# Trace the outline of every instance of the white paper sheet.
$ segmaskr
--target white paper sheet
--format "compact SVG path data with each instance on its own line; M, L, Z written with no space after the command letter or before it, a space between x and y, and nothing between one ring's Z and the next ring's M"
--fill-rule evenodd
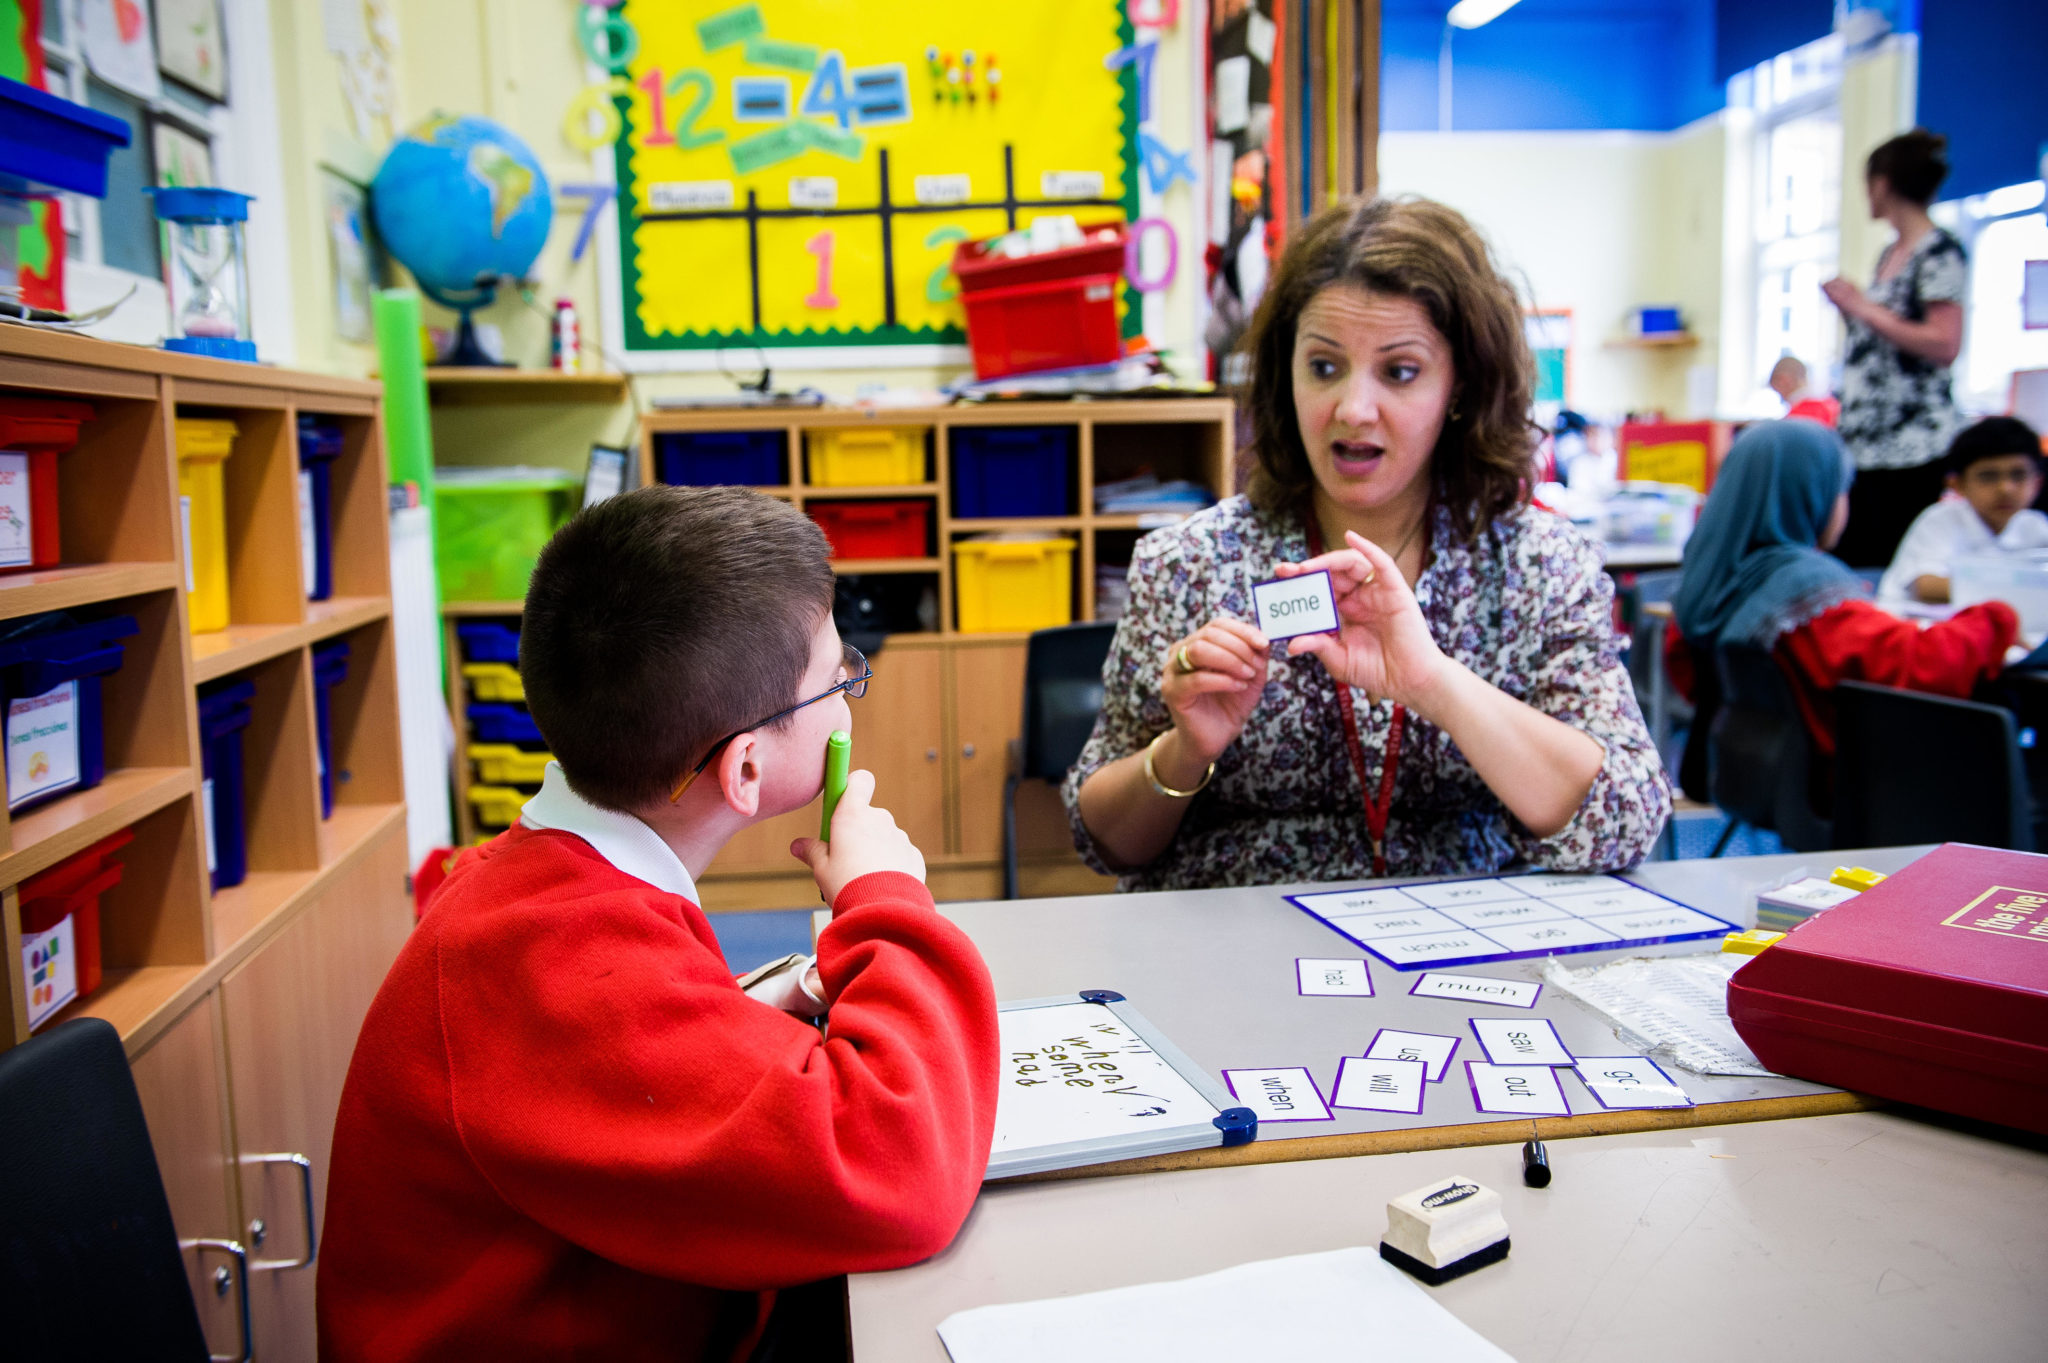
M1603 1014L1631 1042L1653 1056L1697 1073L1771 1077L1737 1034L1727 1016L1726 992L1729 976L1749 958L1713 952L1689 956L1629 959L1581 971L1570 970L1555 959L1545 962L1544 979Z
M1512 1363L1511 1357L1452 1315L1405 1273L1380 1259L1374 1249L1355 1248L1256 1262L1185 1280L1120 1288L1040 1301L979 1307L955 1313L936 1327L953 1363L1043 1363L1046 1359L1173 1360L1177 1363L1241 1363L1254 1358L1427 1359L1434 1363Z

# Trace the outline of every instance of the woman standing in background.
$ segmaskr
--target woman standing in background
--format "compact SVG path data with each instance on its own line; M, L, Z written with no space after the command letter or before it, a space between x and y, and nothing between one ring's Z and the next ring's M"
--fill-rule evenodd
M1871 217L1889 222L1897 236L1881 256L1868 294L1844 277L1829 281L1822 290L1845 318L1847 341L1838 429L1857 463L1847 530L1834 554L1853 567L1885 567L1916 515L1943 495L1943 456L1961 422L1950 392L1950 370L1962 343L1968 263L1962 244L1931 221L1927 209L1948 172L1945 137L1918 128L1876 147L1865 165Z

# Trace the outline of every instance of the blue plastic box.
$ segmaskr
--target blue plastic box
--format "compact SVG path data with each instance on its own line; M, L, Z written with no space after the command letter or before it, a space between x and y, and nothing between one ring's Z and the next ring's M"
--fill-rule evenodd
M115 148L129 145L132 133L125 121L58 97L12 79L0 78L0 189L17 194L29 184L54 187L98 198L105 197L108 161Z
M336 640L315 646L312 653L315 690L319 774L321 798L321 818L331 817L334 800L335 773L332 758L330 695L332 689L346 680L348 673L350 646L345 640Z
M788 482L784 466L789 444L784 431L687 431L658 433L654 441L658 476L663 483L687 486L737 485L778 486Z
M955 427L949 434L955 517L962 518L1071 516L1077 441L1076 428L1060 426L996 427Z
M500 702L496 703L472 703L467 708L471 739L491 743L508 743L546 747L545 741L529 712L522 706Z
M456 628L459 644L465 662L491 662L517 665L520 630L517 624L494 620L477 620L460 622Z
M81 623L67 613L57 612L20 620L0 638L0 697L5 703L4 735L9 810L16 813L46 802L66 792L97 787L105 775L101 679L121 668L125 650L119 639L139 633L132 615Z
M300 471L300 509L305 582L308 600L323 601L333 596L331 465L344 449L343 433L336 423L318 416L301 416L298 421L298 452Z
M198 696L202 754L202 802L211 886L215 892L241 884L247 872L245 777L242 732L251 724L255 683L249 680L216 683L199 689Z

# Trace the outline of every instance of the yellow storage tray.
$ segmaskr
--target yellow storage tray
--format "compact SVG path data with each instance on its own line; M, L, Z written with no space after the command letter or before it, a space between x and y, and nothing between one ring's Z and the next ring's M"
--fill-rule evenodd
M873 487L909 485L925 483L925 428L848 427L806 432L809 484L824 487Z
M230 623L228 564L225 540L224 461L230 457L238 431L235 421L222 419L178 418L175 423L179 490L186 558L189 629L194 634L224 631Z
M507 828L517 821L524 803L530 798L527 793L505 786L477 784L469 786L468 797L473 807L478 824L491 828Z
M517 668L503 663L466 663L461 666L461 674L470 683L476 700L483 702L524 702L523 682Z
M468 756L475 765L477 778L482 782L500 785L515 784L538 784L544 780L546 765L553 759L550 752L524 750L510 744L473 744L468 747Z
M956 569L955 590L959 630L964 633L1024 632L1072 623L1073 559L1076 541L1064 537L1030 540L991 539L959 541L952 546Z

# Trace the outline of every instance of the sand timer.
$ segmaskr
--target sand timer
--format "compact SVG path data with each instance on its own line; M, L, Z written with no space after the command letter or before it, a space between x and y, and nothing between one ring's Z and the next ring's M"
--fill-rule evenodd
M153 188L157 216L166 228L166 268L172 312L172 334L163 342L164 348L228 359L255 361L258 355L250 333L248 285L244 231L251 196L218 188Z

